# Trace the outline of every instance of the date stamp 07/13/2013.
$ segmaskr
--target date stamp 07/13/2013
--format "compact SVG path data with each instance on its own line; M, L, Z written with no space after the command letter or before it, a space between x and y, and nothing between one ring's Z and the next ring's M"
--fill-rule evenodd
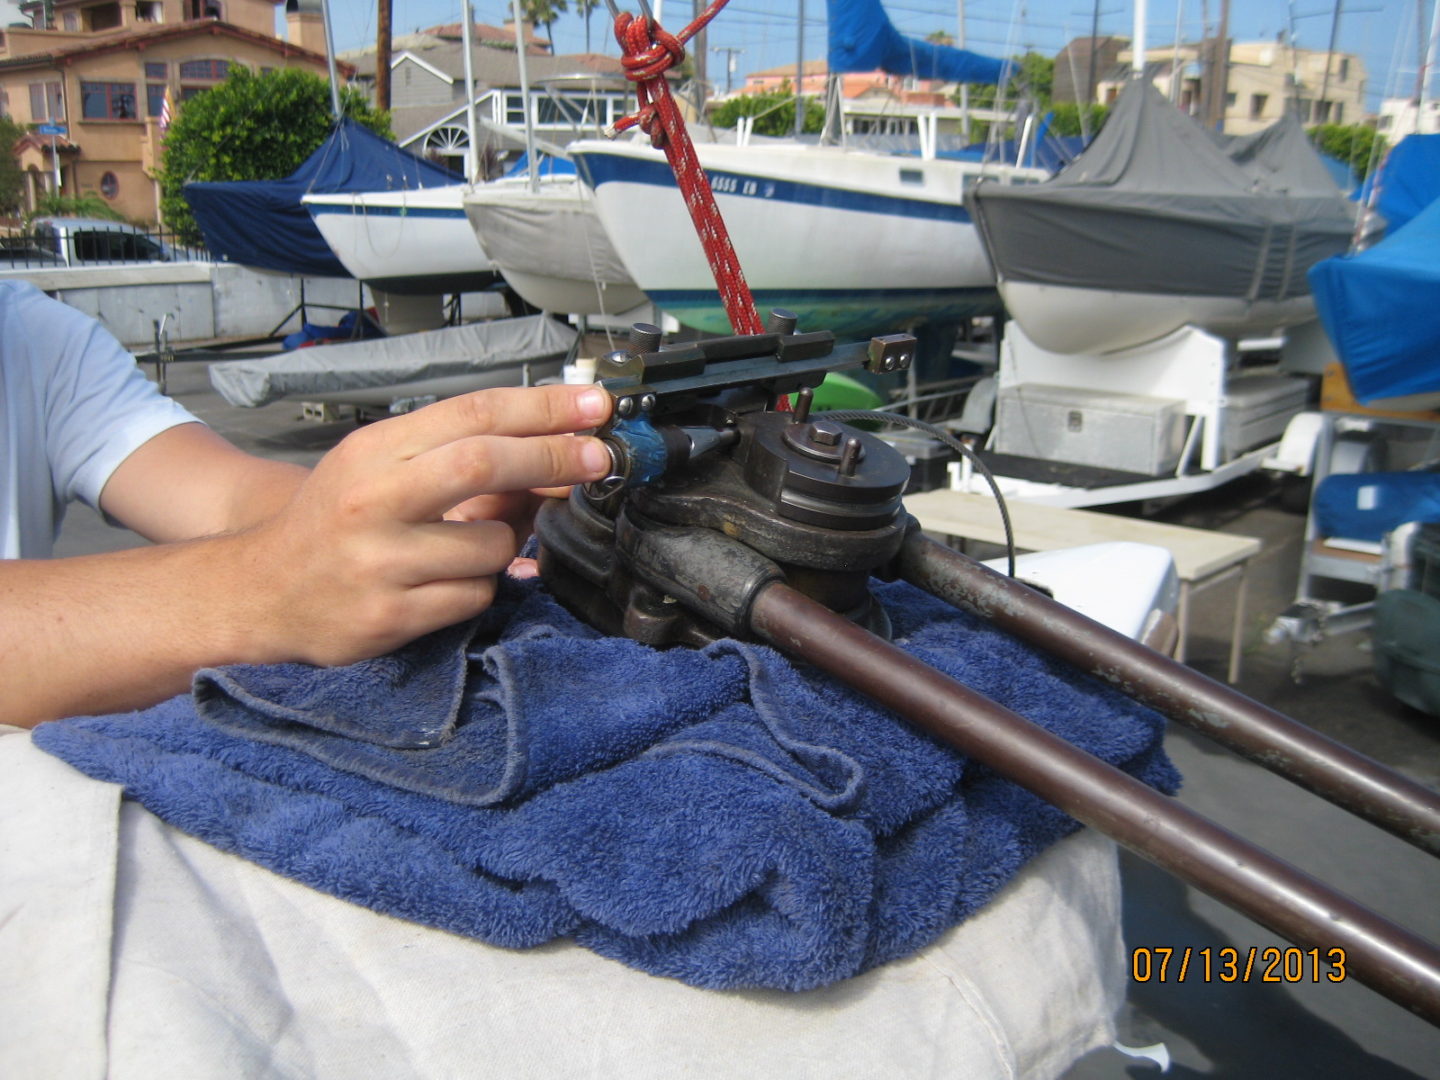
M1209 983L1261 983L1344 982L1347 977L1345 949L1337 947L1328 949L1268 946L1231 947L1159 946L1139 946L1131 950L1131 978L1140 983L1182 983L1187 981Z

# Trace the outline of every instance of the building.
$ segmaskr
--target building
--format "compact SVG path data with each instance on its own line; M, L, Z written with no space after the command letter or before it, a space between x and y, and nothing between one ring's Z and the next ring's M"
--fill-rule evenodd
M1281 41L1231 42L1224 78L1225 96L1220 129L1229 134L1250 134L1274 123L1288 113L1296 114L1304 125L1360 123L1364 118L1365 67L1359 57L1345 53L1332 53L1295 48ZM1187 112L1203 119L1206 103L1206 80L1216 78L1209 57L1215 51L1209 41L1146 49L1145 76ZM1096 100L1104 105L1113 101L1131 74L1131 53L1127 48L1118 53L1117 62L1097 84Z
M152 179L162 157L160 117L168 93L172 108L224 80L232 63L262 69L295 65L326 75L327 63L318 0L286 0L287 41L275 37L276 0L53 0L53 6L36 1L20 5L33 23L0 29L0 110L24 125L59 127L64 134L29 133L15 150L27 178L26 206L33 210L37 198L57 188L68 195L97 194L133 222L158 220L159 185Z
M1412 98L1387 98L1382 103L1377 121L1377 131L1388 139L1392 145L1410 134L1440 135L1440 100L1428 98L1422 102Z
M391 125L399 144L468 176L491 176L524 142L526 105L521 83L513 22L502 28L475 24L472 61L477 127L485 129L472 161L465 96L463 24L441 25L395 40L391 60ZM550 44L525 25L527 75L530 83L529 115L538 139L560 145L582 135L594 136L633 109L634 96L618 59L600 54L551 55ZM373 96L377 51L372 47L340 54L354 69L353 86Z

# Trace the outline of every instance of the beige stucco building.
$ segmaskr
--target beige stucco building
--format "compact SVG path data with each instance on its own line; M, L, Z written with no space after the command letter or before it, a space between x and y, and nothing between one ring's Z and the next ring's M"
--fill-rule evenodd
M1304 125L1360 123L1365 117L1364 100L1366 73L1363 62L1357 55L1299 49L1277 41L1231 42L1225 80L1226 92L1222 130L1229 134L1246 135L1271 125L1291 110ZM1198 117L1204 100L1204 80L1211 76L1207 43L1146 49L1146 74L1161 91L1172 97L1182 109ZM1099 103L1111 103L1131 73L1131 52L1127 48L1118 53L1118 63L1098 82L1096 98Z
M317 6L306 0L287 0L287 40L275 36L276 0L56 0L49 28L40 2L22 5L36 26L0 29L0 110L31 130L15 150L27 178L27 208L43 193L54 189L57 170L63 194L97 194L132 221L149 223L158 219L158 186L152 178L162 156L160 115L168 92L172 110L225 78L232 63L260 69L298 65L325 74L324 33ZM65 134L57 136L35 131L39 125L63 126Z

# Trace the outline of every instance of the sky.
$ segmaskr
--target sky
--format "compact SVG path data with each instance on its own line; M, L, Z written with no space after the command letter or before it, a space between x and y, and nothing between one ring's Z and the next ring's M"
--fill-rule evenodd
M826 0L733 0L709 27L709 78L723 91L726 59L733 56L737 86L747 72L794 64L801 42L799 12L804 5L803 48L805 59L822 59L826 50ZM1366 64L1369 96L1376 105L1380 97L1412 93L1418 65L1417 44L1429 35L1433 0L1351 0L1343 4L1336 49L1360 55ZM1086 0L964 0L967 46L978 52L1004 57L1032 49L1053 57L1070 38L1089 35L1096 6ZM1235 40L1273 40L1277 34L1292 30L1298 46L1323 51L1329 43L1334 5L1317 0L1233 0L1230 33ZM1199 39L1208 23L1213 34L1220 13L1220 0L1151 1L1148 6L1147 37L1151 49L1175 41L1178 14L1182 41ZM938 29L956 33L957 0L884 0L893 23L905 34L920 37ZM376 4L364 0L330 0L337 46L340 51L374 41ZM460 20L461 0L392 0L394 34ZM557 53L580 52L586 48L585 22L571 9L553 27ZM1119 0L1102 0L1099 10L1099 33L1131 36L1133 7ZM606 7L601 3L590 20L591 49L618 56ZM510 0L472 0L476 21L501 26L510 11ZM678 32L689 20L693 0L666 0L660 13L663 26ZM638 0L617 0L622 10L638 11ZM738 53L715 53L716 46L738 49Z

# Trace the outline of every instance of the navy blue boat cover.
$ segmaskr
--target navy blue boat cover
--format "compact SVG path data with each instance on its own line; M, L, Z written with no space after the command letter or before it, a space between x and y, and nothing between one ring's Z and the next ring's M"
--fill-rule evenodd
M1440 259L1440 202L1438 198L1402 228L1363 253L1327 259L1313 266L1308 275L1322 322L1344 365L1356 398L1362 403L1440 392ZM1395 407L1426 407L1428 403L1412 402Z
M883 71L891 74L969 83L999 83L1006 73L1008 63L964 50L902 36L892 25L879 0L827 0L829 37L828 68L831 73Z
M412 189L455 183L462 178L413 155L349 118L343 118L322 145L290 176L274 181L189 182L182 188L213 258L279 272L338 277L351 276L331 251L300 201L304 194Z

